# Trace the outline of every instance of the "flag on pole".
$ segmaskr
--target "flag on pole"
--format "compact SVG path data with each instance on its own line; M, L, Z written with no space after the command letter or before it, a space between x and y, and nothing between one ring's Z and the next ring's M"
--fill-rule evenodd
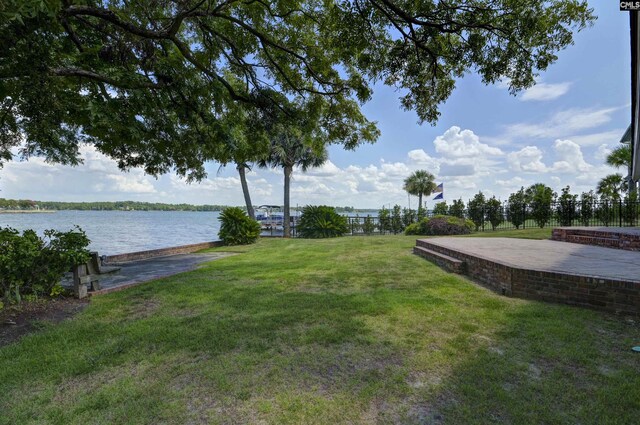
M435 188L434 193L442 193L443 191L443 183L439 183L441 184L437 185L436 190Z
M443 194L442 192L440 193L434 198L432 199L434 200L438 200L443 199Z

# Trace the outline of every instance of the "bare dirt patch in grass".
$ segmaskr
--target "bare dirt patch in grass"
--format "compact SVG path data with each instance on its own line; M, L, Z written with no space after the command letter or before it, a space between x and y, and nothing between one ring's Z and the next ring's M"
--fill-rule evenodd
M58 323L64 320L72 317L87 307L89 303L88 299L79 300L74 298L59 298L61 299L44 300L40 300L33 302L25 302L18 306L12 306L0 311L0 347L13 343L23 336L41 329L40 323Z
M160 308L161 304L158 300L151 298L146 298L137 301L133 303L129 306L129 311L127 315L128 319L134 320L147 318L151 316Z

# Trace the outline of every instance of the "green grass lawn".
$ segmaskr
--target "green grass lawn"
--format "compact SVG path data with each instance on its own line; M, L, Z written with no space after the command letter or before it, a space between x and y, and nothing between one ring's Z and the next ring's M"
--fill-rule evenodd
M385 236L381 237L349 237L327 240L262 240L256 245L235 250L242 254L212 262L197 270L92 299L91 305L74 319L48 326L0 350L0 424L172 424L195 423L230 424L459 424L482 423L531 424L631 424L640 418L640 354L630 351L633 344L640 344L640 328L636 322L588 310L502 297L411 254L415 237Z
M505 237L527 239L551 239L552 227L543 228L533 227L529 228L516 230L517 229L503 230L486 230L483 232L478 232L468 235L464 235L464 237Z

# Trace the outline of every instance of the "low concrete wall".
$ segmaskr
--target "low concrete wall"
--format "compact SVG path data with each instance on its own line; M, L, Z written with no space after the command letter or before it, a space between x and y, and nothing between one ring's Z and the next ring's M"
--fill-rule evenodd
M102 257L105 264L121 263L157 257L192 253L200 250L222 246L222 241L203 242L202 243L178 246L151 250L120 254Z
M607 279L596 277L574 275L554 272L525 269L501 263L485 258L466 254L429 243L423 240L418 240L417 245L449 256L465 262L468 276L494 291L504 295L527 299L546 301L590 308L620 314L640 316L640 283L626 280Z

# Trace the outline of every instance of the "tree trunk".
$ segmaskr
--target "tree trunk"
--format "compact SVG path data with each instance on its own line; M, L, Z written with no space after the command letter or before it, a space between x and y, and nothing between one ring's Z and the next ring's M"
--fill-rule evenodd
M422 208L423 208L422 201L422 195L424 195L420 192L418 195L419 200L418 209L418 213L419 215Z
M288 239L291 235L290 226L290 179L292 171L292 166L285 166L284 169L284 213L283 232L283 236Z
M247 213L250 218L255 220L255 214L253 206L251 200L247 182L246 177L246 166L243 164L238 164L236 168L237 168L240 177L245 203L246 203Z

